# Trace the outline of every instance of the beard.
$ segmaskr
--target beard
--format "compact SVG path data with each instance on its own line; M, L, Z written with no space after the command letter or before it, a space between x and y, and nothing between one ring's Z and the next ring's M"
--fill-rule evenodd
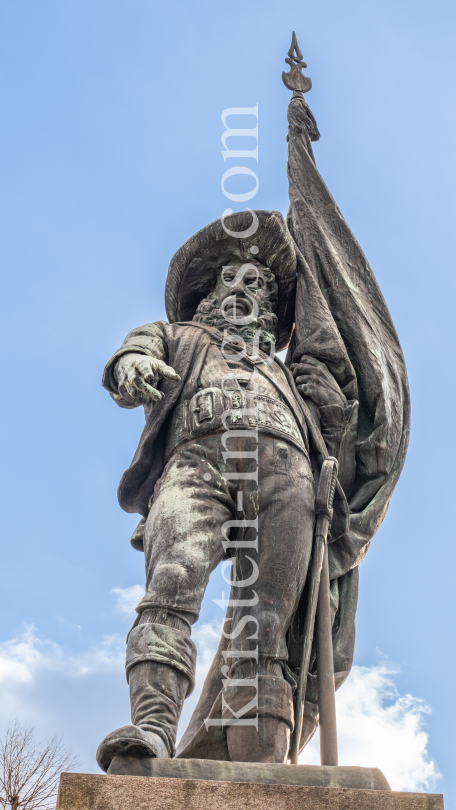
M225 337L230 338L229 343L237 350L239 345L255 343L264 353L269 355L274 353L275 337L275 331L277 323L277 317L271 310L267 298L260 306L257 318L246 325L235 325L230 323L224 313L220 308L220 300L212 293L200 302L193 320L205 324L225 333Z

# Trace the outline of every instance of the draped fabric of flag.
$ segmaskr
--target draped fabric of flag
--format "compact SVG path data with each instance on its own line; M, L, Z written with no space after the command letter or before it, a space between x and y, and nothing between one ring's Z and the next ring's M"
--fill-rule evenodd
M357 599L358 565L365 556L372 538L385 516L388 504L404 463L410 428L410 404L404 357L390 314L368 262L316 168L310 138L316 131L313 118L302 96L294 95L288 107L288 169L290 205L287 223L299 251L294 333L287 357L287 365L298 361L302 355L310 355L326 364L348 398L359 400L356 479L348 495L351 515L349 531L329 546L329 557L332 605L334 617L333 638L336 688L346 679L351 666L354 649L354 625ZM303 733L301 743L305 744L315 729L318 717L315 695L315 669L309 676Z
M385 302L365 257L316 168L311 143L318 135L314 119L302 96L295 92L289 104L288 165L290 207L286 223L297 248L297 287L295 307L295 326L286 360L289 367L307 355L326 364L348 400L359 402L356 448L356 477L346 493L350 508L349 529L329 546L335 682L337 689L348 675L353 662L358 584L358 567L387 511L388 504L404 463L409 434L410 412L407 378L404 359L398 338ZM226 642L223 638L206 679L200 699L178 748L178 756L229 759L223 728L205 726L205 720L221 716L221 673ZM298 678L306 598L306 588L287 638L289 657L286 675L292 685ZM304 719L300 748L310 739L318 724L318 698L316 684L316 654L313 650L307 682Z

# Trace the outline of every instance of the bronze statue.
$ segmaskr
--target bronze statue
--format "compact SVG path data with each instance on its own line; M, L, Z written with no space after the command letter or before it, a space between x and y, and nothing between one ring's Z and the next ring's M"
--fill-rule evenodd
M315 569L315 498L328 459L332 459L334 505L327 513L326 532L330 587L329 609L335 689L347 678L353 660L359 564L383 518L404 461L409 431L409 401L404 359L391 318L368 263L316 169L311 143L319 138L317 125L302 95L312 84L300 71L305 66L294 35L284 82L294 93L289 105L288 166L290 206L286 222L278 211L245 211L213 222L191 237L171 259L164 299L168 320L133 329L105 368L103 385L124 409L144 405L146 423L135 455L119 486L121 508L142 516L130 542L145 554L146 590L128 638L126 663L133 723L109 734L98 747L97 759L102 770L109 770L115 757L176 757L276 763L296 758L319 724L317 656L309 614L311 565L320 577L321 560ZM176 729L183 702L194 686L196 651L191 634L211 571L223 560L231 564L231 593L221 641L192 718L176 752ZM297 724L296 692L305 697L303 722ZM288 347L285 364L274 353ZM290 753L290 739L295 727L295 754ZM302 645L309 651L303 666Z

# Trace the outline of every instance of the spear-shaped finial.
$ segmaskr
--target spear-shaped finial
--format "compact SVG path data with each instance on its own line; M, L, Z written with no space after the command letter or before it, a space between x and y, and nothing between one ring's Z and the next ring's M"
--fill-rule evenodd
M310 79L302 74L302 68L306 68L307 64L303 61L303 56L299 48L295 32L293 30L291 45L288 53L288 57L284 60L290 67L290 72L282 72L282 78L285 85L290 90L304 93L309 91L312 87L312 83Z

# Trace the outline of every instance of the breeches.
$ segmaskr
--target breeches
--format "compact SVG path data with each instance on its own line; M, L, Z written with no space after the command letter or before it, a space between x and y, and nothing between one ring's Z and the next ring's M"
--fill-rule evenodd
M127 660L127 669L139 662L150 659L166 661L173 652L163 647L162 657L140 640L146 622L168 626L169 647L174 646L174 639L182 639L182 649L176 650L177 666L191 678L190 625L197 620L202 599L211 573L223 559L233 558L232 567L226 566L225 578L234 582L232 593L233 617L225 626L225 632L236 633L235 650L251 651L257 643L260 660L280 663L287 660L285 636L305 582L311 551L314 521L314 496L313 481L308 456L293 444L266 434L258 433L258 441L246 430L202 436L180 446L170 458L156 487L145 530L146 594L138 605L139 623L131 632ZM230 584L224 598L229 599Z

